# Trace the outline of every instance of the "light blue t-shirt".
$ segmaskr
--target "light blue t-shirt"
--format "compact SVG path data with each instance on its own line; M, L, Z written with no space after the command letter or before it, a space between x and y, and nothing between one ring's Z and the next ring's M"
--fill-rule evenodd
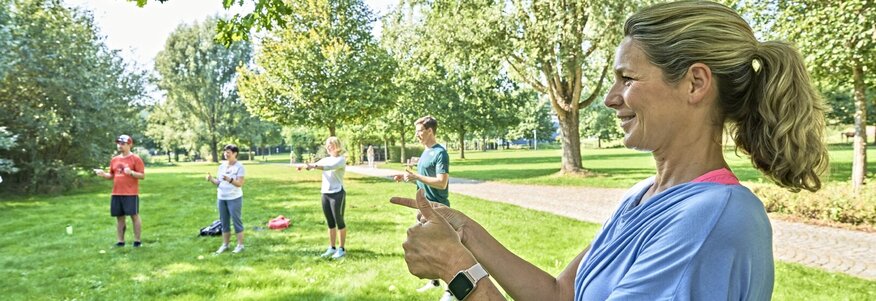
M636 185L625 194L623 202L591 244L591 248L580 263L575 280L575 300L770 300L773 288L774 274L771 225L761 201L744 186L702 182L693 182L677 185L657 194L640 206L635 205L655 181L652 177Z

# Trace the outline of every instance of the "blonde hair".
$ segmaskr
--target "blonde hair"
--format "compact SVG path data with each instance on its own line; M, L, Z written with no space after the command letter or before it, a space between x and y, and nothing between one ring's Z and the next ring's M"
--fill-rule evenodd
M815 191L821 188L820 174L826 170L829 156L823 139L825 105L813 87L800 55L796 49L787 43L777 41L759 42L746 22L733 10L723 5L706 1L682 1L656 5L646 8L627 19L624 28L624 36L632 38L653 64L661 68L668 83L678 83L693 63L702 63L708 66L716 78L719 96L716 119L720 126L729 123L736 148L749 155L754 166L779 185L795 192L801 189Z
M335 149L337 149L339 154L343 153L343 150L342 145L340 139L334 136L331 136L326 139L325 143L328 144L332 145Z

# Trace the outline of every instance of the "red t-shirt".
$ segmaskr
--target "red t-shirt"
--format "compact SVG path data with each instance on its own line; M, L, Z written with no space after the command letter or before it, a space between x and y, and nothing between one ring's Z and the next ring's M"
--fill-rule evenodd
M110 173L113 177L114 186L113 187L112 195L116 195L135 196L139 194L139 179L124 173L124 169L127 167L139 173L144 173L145 169L143 161L137 155L132 153L126 157L120 155L113 157L110 163Z

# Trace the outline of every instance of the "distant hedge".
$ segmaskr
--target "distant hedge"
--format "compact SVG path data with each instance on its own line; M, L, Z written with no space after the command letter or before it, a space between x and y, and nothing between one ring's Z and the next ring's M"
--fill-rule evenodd
M785 189L772 185L757 185L752 187L752 191L759 196L764 203L767 211L818 221L840 223L872 229L876 229L876 187L867 184L858 195L853 195L850 183L841 183L831 182L816 193L804 191L797 193L790 192Z

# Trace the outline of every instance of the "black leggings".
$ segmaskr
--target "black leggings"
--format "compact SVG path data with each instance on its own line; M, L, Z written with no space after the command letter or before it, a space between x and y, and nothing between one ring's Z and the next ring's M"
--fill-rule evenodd
M322 207L327 222L330 229L337 227L339 229L345 229L344 217L345 205L345 190L341 190L334 193L326 193L322 194Z

